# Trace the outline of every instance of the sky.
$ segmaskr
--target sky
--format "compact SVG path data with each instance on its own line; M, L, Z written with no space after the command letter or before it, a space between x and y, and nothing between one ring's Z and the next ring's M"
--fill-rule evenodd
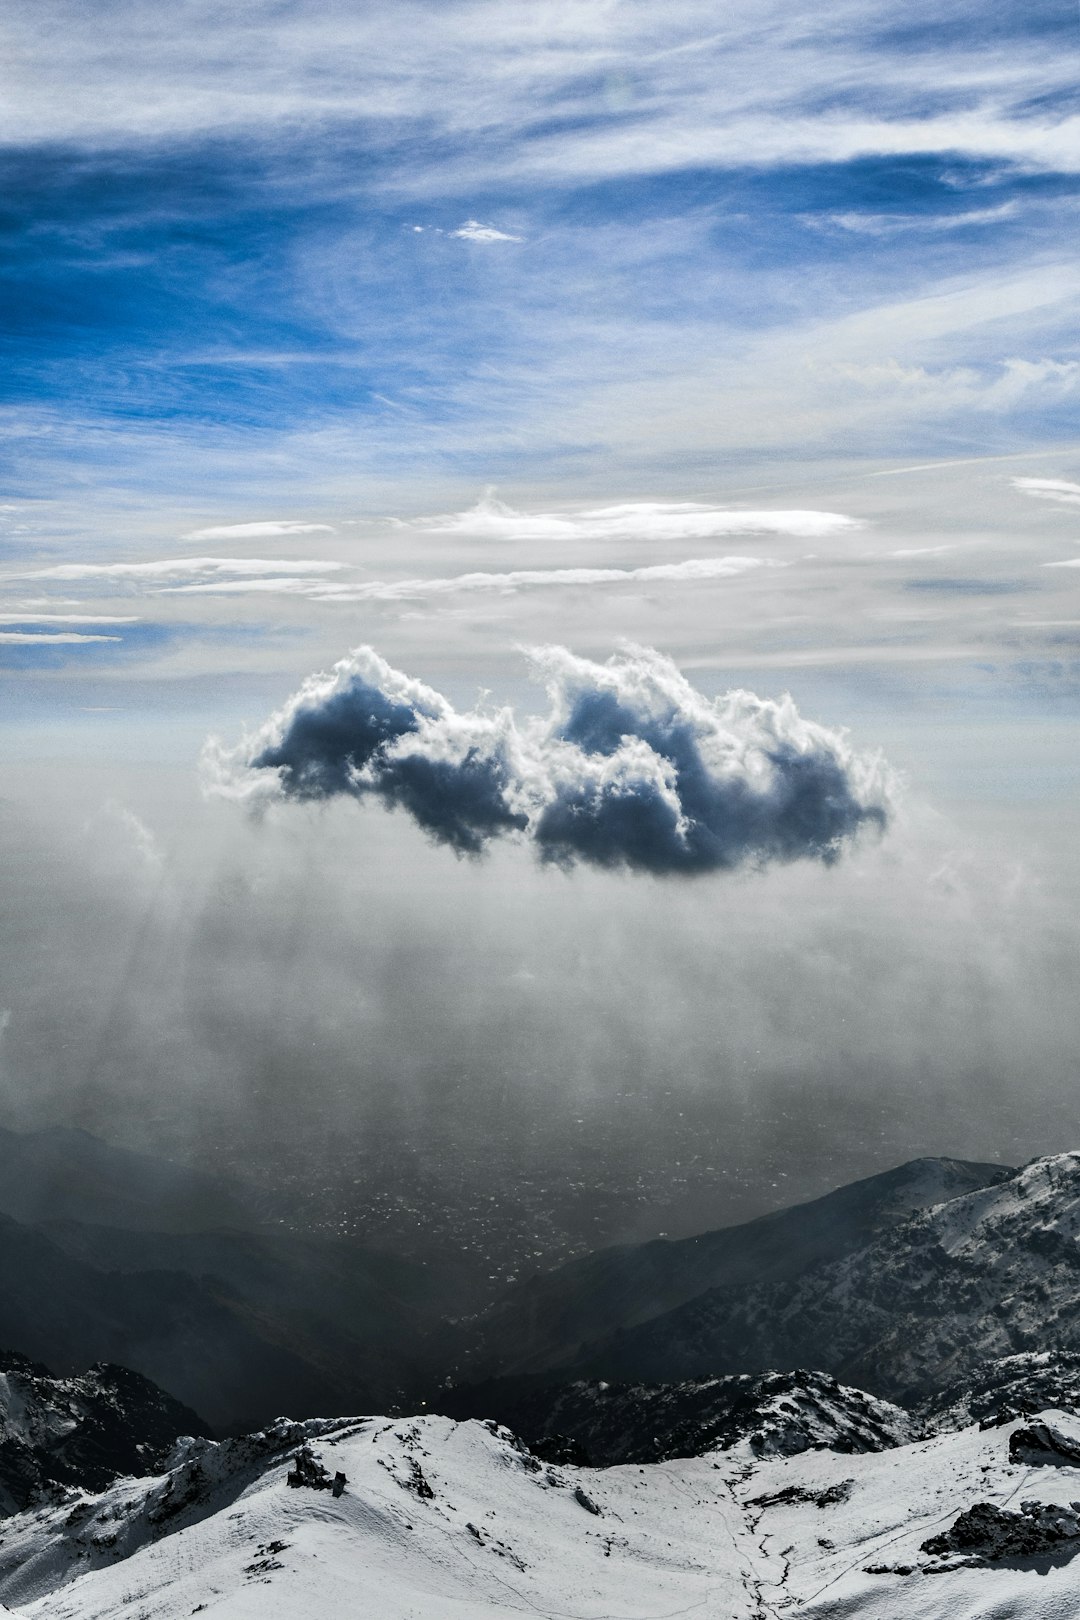
M343 1168L367 1150L450 1140L462 1166L486 1132L566 1198L549 1166L591 1152L630 1185L644 1164L683 1188L669 1217L687 1230L928 1151L1014 1160L1075 1145L1080 523L1077 10L1062 3L832 6L603 0L410 4L13 1L4 12L0 670L5 771L0 810L0 1109L12 1123L78 1122L118 1140L287 1168L316 1153ZM660 1229L647 1197L632 1230Z

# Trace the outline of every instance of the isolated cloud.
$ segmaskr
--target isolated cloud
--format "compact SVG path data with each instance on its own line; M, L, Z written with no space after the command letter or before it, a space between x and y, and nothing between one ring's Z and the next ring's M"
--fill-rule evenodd
M859 520L833 512L809 510L756 511L685 502L633 502L563 513L522 513L496 498L489 489L473 509L418 519L411 526L426 532L510 540L613 540L632 539L665 540L706 539L732 534L767 533L814 539L863 527Z
M1016 477L1011 480L1015 488L1033 497L1047 499L1066 505L1080 505L1080 484L1068 481L1048 478Z
M522 835L545 861L671 874L708 872L809 858L831 864L861 828L884 829L890 814L890 777L881 759L857 756L843 734L802 719L789 696L777 702L738 690L712 701L693 689L671 661L652 649L633 647L599 665L552 646L531 655L552 704L546 718L518 723L510 710L457 712L440 693L393 669L369 647L360 647L326 673L309 678L289 703L233 752L211 741L204 758L208 790L258 806L276 800L321 800L344 794L406 809L427 833L461 853L478 854L495 836Z

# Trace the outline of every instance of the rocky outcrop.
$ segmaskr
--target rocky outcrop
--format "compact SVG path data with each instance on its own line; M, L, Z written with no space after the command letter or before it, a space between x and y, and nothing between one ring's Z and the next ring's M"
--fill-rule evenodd
M142 1376L122 1367L102 1363L77 1377L57 1378L45 1367L11 1351L0 1353L0 1512L8 1514L62 1496L69 1489L101 1490L119 1475L146 1476L156 1471L180 1435L209 1436L210 1430L196 1414Z

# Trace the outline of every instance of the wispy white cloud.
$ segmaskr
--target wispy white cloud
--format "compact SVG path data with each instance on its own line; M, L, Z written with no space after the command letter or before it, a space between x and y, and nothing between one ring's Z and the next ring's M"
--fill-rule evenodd
M138 617L129 615L63 614L32 612L0 612L0 624L16 623L21 624L71 624L104 626L133 624L141 622Z
M592 176L659 172L708 165L838 161L871 154L930 152L1074 170L1080 165L1080 120L1054 111L1054 96L1073 89L1072 65L1059 40L1016 27L1011 38L972 25L963 47L935 42L939 11L918 5L904 17L912 39L925 34L922 50L896 44L893 11L880 0L846 1L815 14L772 0L734 0L719 13L699 0L674 0L660 8L643 4L568 6L561 0L539 0L523 9L488 0L430 6L399 0L389 32L380 8L329 8L315 0L298 0L287 9L257 0L228 20L199 0L166 11L132 0L122 37L95 29L91 14L71 0L44 7L17 6L12 24L20 71L5 100L3 129L10 139L154 138L228 129L278 129L363 119L369 149L377 154L400 141L406 153L394 178L425 192L447 187L455 160L472 175Z
M511 242L521 242L523 237L502 231L491 225L483 223L475 219L469 219L458 229L450 233L452 237L478 243Z
M475 507L462 512L417 519L411 526L429 533L509 540L541 541L666 540L707 539L732 534L764 533L802 538L818 538L863 527L859 520L829 511L799 510L757 511L682 502L634 502L562 513L526 513L513 509L488 490Z
M324 560L242 559L198 556L138 562L131 561L101 564L77 563L63 564L6 576L17 579L49 579L68 580L87 579L147 581L197 575L229 575L252 576L272 574L309 575L329 573L345 567L341 562Z
M164 863L164 853L151 830L137 813L121 801L111 798L102 804L97 826L110 827L121 834L143 865L153 871L159 871ZM87 830L92 834L98 829L92 826Z
M881 237L903 232L920 231L938 232L997 223L1016 216L1017 204L1011 201L996 207L945 214L921 214L845 212L814 216L805 216L805 222L813 226L830 225L857 234Z
M1047 562L1040 565L1046 568L1080 568L1080 558L1073 558L1064 560Z
M775 558L727 556L632 568L598 568L524 569L501 572L472 572L454 576L333 584L289 580L227 581L165 588L160 594L205 595L243 594L248 591L276 590L291 594L300 594L318 601L348 603L378 601L387 602L474 592L511 593L530 587L579 587L631 583L690 583L732 577L758 568L787 566Z
M215 526L190 531L181 537L186 541L222 540L248 538L259 538L307 533L334 533L333 525L303 521L283 520L268 520L255 522Z
M1032 497L1050 500L1063 505L1080 505L1080 484L1064 480L1048 478L1032 478L1018 477L1011 480L1015 488Z
M45 645L119 642L122 638L115 636L64 632L46 633L0 631L0 644L19 645Z

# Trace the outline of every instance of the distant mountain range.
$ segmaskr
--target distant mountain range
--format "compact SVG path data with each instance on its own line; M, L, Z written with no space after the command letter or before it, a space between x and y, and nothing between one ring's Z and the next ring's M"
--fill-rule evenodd
M664 1240L604 1250L514 1285L476 1316L465 1274L403 1260L354 1240L262 1227L239 1192L215 1178L98 1142L79 1130L0 1134L0 1342L67 1376L98 1360L130 1367L200 1414L219 1434L259 1428L283 1410L301 1417L339 1411L420 1408L501 1418L516 1411L533 1388L599 1381L624 1385L682 1385L738 1375L811 1369L905 1408L923 1403L989 1360L1047 1348L1080 1353L1080 1154L1064 1154L1021 1168L924 1158L753 1221L674 1242Z
M607 1249L535 1277L503 1295L474 1325L460 1364L463 1380L564 1370L570 1376L663 1381L779 1367L818 1366L840 1374L833 1352L809 1337L803 1346L799 1316L784 1305L814 1293L834 1275L830 1268L849 1265L893 1231L914 1233L911 1219L929 1208L1009 1183L1018 1174L1011 1167L938 1158L918 1160L849 1185L810 1202L692 1238ZM792 1318L789 1339L777 1345L775 1318ZM758 1303L767 1298L769 1322L761 1321L762 1343L755 1339ZM718 1325L734 1314L743 1325L726 1340ZM717 1319L711 1338L705 1326Z
M726 1234L729 1242L758 1240L757 1274L737 1273L725 1257L722 1277L682 1303L646 1314L641 1298L658 1299L651 1275L630 1310L592 1338L547 1352L545 1372L661 1383L733 1372L813 1366L878 1395L905 1403L921 1400L988 1359L1045 1348L1080 1352L1080 1155L1070 1152L1009 1173L980 1166L908 1165L890 1179L893 1187L906 1180L913 1203L928 1174L942 1170L952 1184L982 1180L984 1185L917 1208L910 1216L882 1208L880 1177L764 1222L764 1231L785 1236L775 1261L761 1251L762 1222ZM825 1218L830 1206L847 1212L830 1240ZM566 1270L548 1282L567 1284ZM595 1311L595 1298L576 1315ZM526 1313L523 1337L535 1318Z
M50 1130L23 1135L0 1131L0 1343L66 1374L101 1360L131 1367L160 1385L221 1432L256 1428L284 1410L308 1414L395 1405L423 1379L417 1348L451 1308L456 1277L367 1248L353 1240L260 1228L242 1197L218 1179L151 1157L109 1146L79 1130Z

